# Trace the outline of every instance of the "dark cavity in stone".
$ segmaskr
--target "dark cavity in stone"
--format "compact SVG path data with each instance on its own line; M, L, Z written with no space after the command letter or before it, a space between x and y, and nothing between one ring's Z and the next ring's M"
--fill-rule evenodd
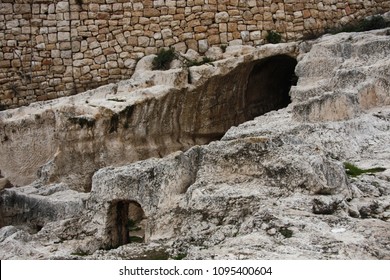
M145 214L141 206L138 202L126 200L121 200L113 202L109 210L108 216L109 222L107 230L111 239L110 242L110 247L115 248L122 245L130 243L141 243L145 241L145 235L146 219Z
M291 102L289 94L291 86L295 86L297 82L297 78L294 72L297 63L296 59L286 55L278 55L261 60L254 65L248 79L248 83L245 95L246 105L246 119L249 120L271 111L287 107Z

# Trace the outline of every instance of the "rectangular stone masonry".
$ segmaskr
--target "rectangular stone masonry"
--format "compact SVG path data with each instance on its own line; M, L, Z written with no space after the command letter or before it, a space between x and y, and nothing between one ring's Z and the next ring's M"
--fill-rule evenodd
M0 6L0 108L9 108L28 104L32 102L74 94L76 90L85 90L91 87L131 77L138 59L149 54L157 53L160 48L173 46L177 51L184 52L191 49L204 53L213 46L245 44L255 46L263 43L267 32L271 30L281 33L283 38L294 40L302 38L303 34L320 32L341 22L345 24L354 19L359 19L373 14L377 11L385 12L390 9L389 1L354 1L332 0L322 1L302 0L298 1L286 0L270 0L266 1L252 0L145 0L84 0L81 6L74 0L2 0ZM14 83L22 85L19 96L14 96L11 88ZM36 82L43 78L45 82Z

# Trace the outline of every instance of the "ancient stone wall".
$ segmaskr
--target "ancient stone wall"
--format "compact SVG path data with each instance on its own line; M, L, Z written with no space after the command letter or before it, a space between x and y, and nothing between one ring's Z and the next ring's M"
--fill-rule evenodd
M284 41L298 40L305 33L318 32L352 20L390 10L390 1L380 0L365 1L349 0L261 0L113 0L0 0L0 110L29 104L36 101L41 101L70 95L105 84L127 78L132 75L137 60L144 55L156 53L161 47L173 47L178 51L184 52L190 48L204 54L211 46L223 46L240 44L255 45L263 44L268 31L274 30L282 34Z

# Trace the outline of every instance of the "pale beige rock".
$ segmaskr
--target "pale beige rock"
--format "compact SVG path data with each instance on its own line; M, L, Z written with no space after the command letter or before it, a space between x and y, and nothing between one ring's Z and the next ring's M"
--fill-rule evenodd
M229 21L229 14L226 12L220 12L215 15L215 19L216 23L225 23Z
M186 53L181 55L183 56L187 59L192 61L196 61L199 60L200 56L200 54L196 51L192 49L188 49Z
M241 46L227 47L223 60L199 66L163 71L149 71L151 56L138 63L136 74L132 79L66 98L0 113L0 121L8 138L0 147L0 156L14 159L12 167L9 160L0 160L2 173L9 178L32 174L38 166L46 163L39 171L41 180L27 186L2 190L0 207L0 258L114 259L145 255L161 250L166 259L184 252L187 259L389 259L390 159L389 141L390 104L386 103L390 94L385 74L389 70L386 30L357 34L339 34L300 44L291 43L257 47ZM290 90L292 102L287 108L271 112L243 123L245 107L235 107L245 94L252 67L270 56L296 56L298 51L298 85ZM132 243L110 250L112 246L121 245L122 231L131 236L124 221L135 220L139 228L135 234L147 242L140 245ZM347 175L344 164L347 160L363 168L384 167L385 171L353 177ZM82 190L79 184L89 174L93 175L84 194L70 189ZM207 135L219 135L220 140L211 142ZM69 183L48 184L57 180Z
M205 56L209 58L214 61L217 60L219 60L223 58L223 52L221 48L219 47L210 47L205 54Z
M383 58L390 54L386 51L390 48L390 43L385 36L377 35L383 31L374 31L366 35L351 35L343 34L331 37L327 36L317 42L308 55L303 58L297 66L296 72L300 76L298 87L292 89L291 96L298 101L294 111L295 118L304 121L332 121L350 119L374 107L390 105L389 86L385 81L389 62ZM364 50L370 50L370 61L356 54ZM347 43L340 44L346 47L338 50L333 47L351 38ZM389 46L382 48L374 48L378 45ZM335 77L343 77L342 81Z

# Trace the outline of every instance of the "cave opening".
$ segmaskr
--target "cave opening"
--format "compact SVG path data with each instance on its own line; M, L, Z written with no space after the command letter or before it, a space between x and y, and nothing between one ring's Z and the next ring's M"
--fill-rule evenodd
M295 68L297 63L296 59L287 55L278 55L263 59L255 63L249 75L245 96L244 95L246 107L245 119L250 120L274 110L278 110L286 107L291 103L291 99L289 93L291 86L295 86L297 82L297 77L295 74Z
M230 128L251 120L268 112L281 109L286 107L292 102L289 94L291 86L297 85L297 78L295 74L295 69L297 62L296 58L286 54L267 57L246 63L242 63L224 75L217 75L210 78L201 86L195 90L185 95L185 99L183 112L180 116L180 127L181 131L185 131L189 137L188 146L196 144L206 144L221 139ZM183 144L186 139L181 136L180 140Z
M130 243L141 243L145 242L145 231L147 220L144 212L141 206L138 202L129 200L120 200L112 203L109 210L109 226L108 230L111 241L109 245L113 248Z

